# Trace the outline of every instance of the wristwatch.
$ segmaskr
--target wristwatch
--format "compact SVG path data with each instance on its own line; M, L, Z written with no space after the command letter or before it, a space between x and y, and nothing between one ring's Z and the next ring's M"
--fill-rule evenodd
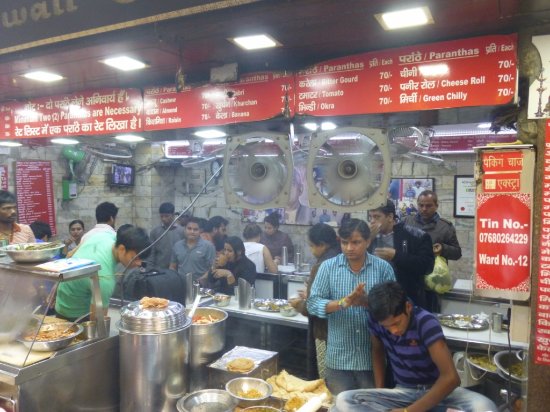
M344 309L348 307L346 296L338 301L338 306L342 309Z

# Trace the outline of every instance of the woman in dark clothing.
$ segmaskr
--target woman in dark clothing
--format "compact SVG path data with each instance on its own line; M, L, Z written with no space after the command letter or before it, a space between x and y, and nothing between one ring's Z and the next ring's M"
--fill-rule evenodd
M307 283L307 291L300 291L300 296L296 299L291 299L290 304L309 319L308 336L308 369L314 369L316 365L319 377L324 378L325 368L325 359L327 332L327 320L316 317L308 314L306 307L306 300L320 265L326 260L334 257L341 252L337 236L335 231L330 225L319 223L311 227L308 233L308 239L310 248L312 253L317 259L311 270ZM316 363L314 360L316 356Z
M281 265L282 263L282 248L287 246L288 262L293 262L294 258L294 247L292 241L287 233L285 233L279 230L280 222L280 216L278 212L273 212L264 219L264 231L261 235L260 239L260 243L264 244L269 250L276 264Z
M234 295L234 286L236 286L238 278L242 278L246 280L252 285L254 285L257 273L255 265L251 260L246 257L244 244L241 239L235 236L231 236L225 239L224 250L223 252L227 262L223 265L208 272L208 286L218 292L230 295Z

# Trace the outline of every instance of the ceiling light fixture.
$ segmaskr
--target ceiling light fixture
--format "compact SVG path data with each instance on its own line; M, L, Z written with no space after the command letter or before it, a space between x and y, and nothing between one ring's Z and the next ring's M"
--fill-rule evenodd
M142 69L148 66L142 62L127 56L118 56L116 57L108 58L100 62L123 71L129 71Z
M44 82L54 82L63 79L63 77L62 76L55 73L48 72L44 71L32 71L34 72L30 72L23 74L23 77L33 80Z
M391 12L375 14L376 19L385 30L392 30L417 26L431 24L435 23L428 7L424 6L414 8L395 11Z
M17 142L13 141L0 141L0 146L9 147L18 147L22 146L22 143Z
M278 47L282 44L270 36L265 34L259 34L261 35L256 35L237 37L229 39L232 42L238 46L246 50L254 50L267 48Z
M484 123L479 123L477 126L477 128L484 129L489 129L491 127L491 123L490 122L486 122Z
M138 135L130 134L125 134L121 135L116 135L115 138L117 140L125 142L139 142L145 140L145 138Z
M337 128L337 126L335 123L331 122L322 122L321 125L321 130L325 131L329 130L333 130Z
M219 138L227 136L224 132L219 130L213 129L208 129L206 130L198 131L194 133L195 136L208 139L213 138Z
M74 139L66 138L55 138L51 139L51 141L52 143L65 145L74 145L79 143L79 141Z
M303 125L303 127L311 131L315 131L317 130L319 126L315 123L309 122Z

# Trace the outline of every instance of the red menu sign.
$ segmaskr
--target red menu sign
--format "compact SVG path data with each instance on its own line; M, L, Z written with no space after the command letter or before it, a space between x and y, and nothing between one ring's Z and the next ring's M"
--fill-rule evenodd
M475 270L476 276L475 287L479 295L524 300L529 299L530 289L532 208L535 154L533 149L529 147L524 149L482 148L478 154L478 163L482 167L477 173L483 184L479 186L476 195L476 250L475 254L476 264Z
M86 91L78 94L57 96L33 100L25 103L8 103L0 106L0 129L4 129L3 138L13 139L87 135L97 135L123 133L142 130L142 112L143 100L139 89L105 89L104 90Z
M367 53L324 62L299 72L296 77L296 109L299 114L326 116L438 109L470 106L506 104L512 101L516 92L517 35L497 35L460 40Z
M546 128L544 159L543 192L542 217L539 264L537 297L535 302L536 308L536 321L535 342L534 361L538 364L550 365L550 121L547 121Z
M260 121L283 115L292 116L294 112L293 101L293 76L279 73L258 73L242 76L240 82L231 84L209 85L196 88L186 88L180 92L176 92L174 87L147 88L144 93L144 111L145 115L144 126L145 130L149 131L179 128L221 125L242 122Z
M40 220L49 223L53 235L56 235L54 199L52 172L51 161L16 161L15 183L18 211L18 221L25 224L29 224L36 220Z

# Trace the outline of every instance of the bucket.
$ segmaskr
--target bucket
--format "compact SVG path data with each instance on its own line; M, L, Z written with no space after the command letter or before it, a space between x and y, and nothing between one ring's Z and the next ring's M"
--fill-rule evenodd
M479 377L479 374L477 370L472 370L466 358L465 352L456 352L453 356L453 362L456 368L461 381L461 387L465 388L481 384L484 379L484 376Z
M207 324L192 324L190 335L190 354L189 358L190 374L192 378L189 383L191 392L207 388L209 375L208 365L220 357L225 346L226 338L226 321L228 314L224 310L208 307L197 308L194 316L211 316L219 320L213 323Z

